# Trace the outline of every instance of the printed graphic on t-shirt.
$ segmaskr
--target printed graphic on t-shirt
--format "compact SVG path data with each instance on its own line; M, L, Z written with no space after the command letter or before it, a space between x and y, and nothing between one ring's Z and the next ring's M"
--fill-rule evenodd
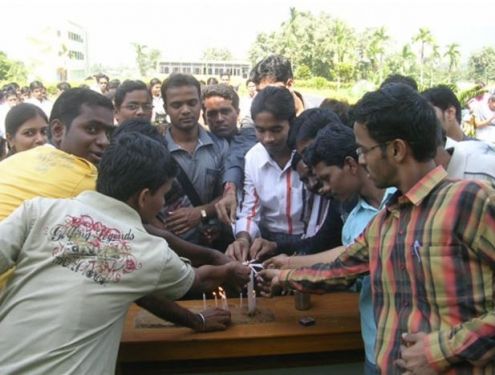
M133 272L143 266L131 252L130 241L134 240L134 235L130 229L126 234L115 228L111 228L87 215L82 215L78 217L67 215L62 223L48 229L47 234L56 244L52 251L53 262L92 279L97 283L102 285L108 282L118 283L124 274Z

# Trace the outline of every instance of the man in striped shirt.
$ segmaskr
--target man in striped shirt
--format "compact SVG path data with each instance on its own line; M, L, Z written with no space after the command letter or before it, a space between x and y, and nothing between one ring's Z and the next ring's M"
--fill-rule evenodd
M359 275L369 271L371 279L374 310L378 328L376 347L377 365L382 373L431 374L444 371L453 374L493 374L495 370L494 358L495 350L494 278L495 258L495 191L487 183L463 180L455 182L448 180L445 170L434 163L437 126L434 111L420 95L404 85L395 84L365 95L356 105L354 131L358 148L359 162L367 168L370 177L378 188L394 186L399 190L357 239L335 262L316 264L312 267L292 270L268 270L263 273L264 278L272 283L308 290L334 290L347 285Z

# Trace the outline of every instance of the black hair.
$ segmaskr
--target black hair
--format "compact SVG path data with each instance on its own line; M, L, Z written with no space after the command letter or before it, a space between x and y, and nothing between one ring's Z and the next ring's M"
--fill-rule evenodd
M61 82L57 84L57 88L61 91L65 91L71 88L71 85L67 82Z
M198 93L198 98L201 98L201 87L199 81L193 76L188 74L176 73L172 73L163 83L161 89L161 95L165 105L166 105L166 93L169 88L173 88L187 86L192 86L196 88Z
M206 99L212 97L221 97L232 102L232 106L237 110L239 110L239 96L235 91L230 85L222 84L216 85L210 85L204 88L202 94L202 103ZM203 104L203 106L203 112L205 109Z
M139 80L126 80L121 84L120 84L116 90L114 100L115 108L119 109L125 99L125 96L129 93L135 91L145 91L149 93L148 88L144 82Z
M254 66L250 73L249 80L253 81L257 85L259 85L261 81L267 78L273 79L275 83L276 82L281 82L285 84L288 80L293 78L293 74L291 64L289 60L282 56L273 54L260 61Z
M33 104L29 103L20 103L10 109L5 118L5 132L14 137L18 130L25 122L38 116L42 118L48 125L48 119L44 111L39 107Z
M152 78L149 83L149 86L148 87L151 93L151 89L154 88L152 87L158 84L161 85L162 83L162 81L160 79L156 78Z
M389 84L395 84L399 83L404 84L412 88L413 90L418 91L418 87L417 83L412 77L399 74L390 74L392 75L387 76L380 86L380 89Z
M118 79L111 79L108 84L108 88L109 90L114 89L116 90L121 84L121 81Z
M98 106L113 110L113 104L108 98L90 89L82 88L74 88L63 92L54 102L50 116L50 122L56 119L62 122L67 129L68 129L75 118L80 115L82 106L85 105L91 107Z
M351 107L347 101L339 100L331 98L325 98L320 104L319 108L327 108L334 112L340 119L343 124L352 127L350 112Z
M142 118L132 118L125 121L117 127L114 131L112 135L112 139L117 137L122 134L130 132L136 132L147 136L161 143L164 143L164 138L157 128L150 123L150 121Z
M312 108L304 111L296 118L288 136L288 144L291 149L295 148L296 142L304 140L310 140L315 138L319 130L329 124L342 124L342 123L338 116L332 110L321 108Z
M101 78L105 78L107 80L107 84L109 82L109 78L106 74L100 73L95 75L96 80L99 84L99 81Z
M288 120L291 127L295 119L296 114L294 100L289 90L282 87L268 86L256 94L252 102L251 113L253 121L257 115L262 112L269 112L278 120Z
M209 77L206 82L206 85L215 85L219 83L217 79L214 77Z
M41 81L35 80L36 81L32 81L29 86L31 92L32 91L35 89L43 89L44 87L43 83Z
M96 186L96 191L124 202L147 187L153 194L164 184L175 177L177 173L177 167L171 155L163 144L145 135L135 132L129 132L113 138L111 143L106 149L99 164L99 171Z
M422 92L422 96L434 106L439 108L443 111L447 110L451 106L455 107L456 113L456 119L460 125L462 121L462 110L461 105L459 101L454 93L448 86L444 85L439 85L428 89Z
M356 122L365 125L371 138L380 143L385 143L397 139L401 139L408 143L412 150L415 159L419 162L431 160L436 155L436 140L439 129L436 116L433 108L427 100L409 86L402 84L389 84L376 91L367 93L358 102L352 112Z
M332 126L326 127L319 132L314 143L307 148L304 153L304 159L307 164L312 167L316 166L319 162L323 162L328 166L336 166L340 168L344 166L346 157L351 157L358 162L358 157L356 151L357 146L355 140L354 134L352 129L342 124L335 124Z

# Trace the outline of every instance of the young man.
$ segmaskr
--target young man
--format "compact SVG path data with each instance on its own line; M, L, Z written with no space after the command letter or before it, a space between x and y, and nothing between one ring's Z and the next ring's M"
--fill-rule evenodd
M43 110L49 118L52 110L53 103L45 97L46 88L44 86L42 82L38 81L32 81L29 86L31 94L31 97L27 100L25 102L37 105L39 107Z
M61 94L54 104L50 120L49 145L40 146L24 152L16 154L0 162L0 221L4 219L25 200L39 196L55 198L65 198L74 196L85 190L94 190L97 172L96 167L106 147L109 143L108 135L113 129L113 104L103 96L88 89L72 89ZM8 277L8 273L0 276L0 290Z
M426 90L422 93L423 97L433 105L436 114L439 121L446 133L446 136L458 142L468 140L472 140L474 139L465 135L460 125L462 120L461 107L460 103L452 90L447 86L443 85L439 85Z
M235 226L236 239L227 250L227 254L236 260L247 260L252 242L258 237L277 242L282 239L293 238L300 238L304 231L303 213L303 185L291 167L291 162L294 152L287 146L287 141L290 127L295 117L295 109L291 94L288 89L270 86L259 92L253 101L252 112L256 125L256 135L259 142L246 154L245 177L243 198L241 208Z
M151 122L153 107L151 95L145 83L141 81L126 80L118 87L115 93L114 104L115 102L115 119L118 125L127 120L133 118L142 118Z
M347 214L342 231L342 243L347 246L353 243L366 226L385 204L388 198L396 191L392 188L388 190L378 189L368 177L367 171L359 164L356 152L356 145L352 129L342 124L335 124L320 131L314 143L310 145L305 153L305 158L322 184L320 193L330 198L336 199L344 204L352 202L354 208ZM366 360L365 365L365 375L377 374L375 357L376 325L373 310L371 295L371 288L369 276L365 275L361 280L360 303L361 325L361 331L365 347ZM312 257L291 257L290 264L294 268L304 266L310 266L314 264ZM288 268L288 257L277 257L265 262L267 267Z
M100 73L95 75L96 85L97 83L96 90L96 91L102 94L103 95L107 94L109 89L109 77L102 73Z
M233 224L235 221L235 215L237 207L237 192L242 190L242 173L244 169L244 158L247 152L252 146L248 137L248 143L242 139L235 139L231 146L230 159L223 182L223 195L216 205L219 219L225 223ZM257 63L251 71L249 80L255 83L257 92L268 86L286 87L291 93L293 98L297 116L304 110L304 103L300 94L293 89L294 82L291 64L289 60L282 56L278 55L271 55Z
M172 74L163 84L161 89L166 111L170 118L171 125L164 136L169 150L182 171L179 172L179 182L193 206L183 206L179 203L173 202L163 210L165 227L174 233L196 243L200 242L200 234L197 229L201 221L217 217L214 205L221 192L221 181L224 159L228 152L228 143L203 129L198 122L201 110L201 95L199 82L192 75Z
M495 143L495 92L492 92L488 97L487 101L479 104L475 110L476 126L476 134L478 138L487 142L491 143Z
M202 105L204 120L211 132L218 137L226 139L229 143L239 132L237 125L240 111L239 106L239 97L232 87L222 84L217 85L210 85L205 87L202 93Z
M97 172L96 167L106 147L109 143L108 134L114 129L113 122L113 106L110 100L91 90L78 88L69 90L61 94L54 104L50 120L50 127L49 138L51 145L40 146L8 158L0 163L0 221L7 216L25 200L38 196L43 196L55 198L65 198L69 196L74 196L85 190L93 190Z
M474 181L448 181L444 168L435 166L436 139L438 130L435 113L427 101L406 85L395 84L365 95L357 104L353 113L356 120L354 130L360 163L367 168L370 177L378 188L394 186L399 190L351 246L334 262L315 265L308 269L266 271L263 276L274 283L309 289L330 289L346 285L357 276L369 271L372 285L374 310L377 321L376 359L380 371L387 373L398 373L402 370L420 374L431 374L444 371L451 373L492 373L495 349L491 339L494 335L495 318L492 304L495 261L495 191L486 184Z
M177 169L163 145L139 133L128 133L117 138L104 155L100 166L96 192L84 192L72 199L56 199L38 198L24 202L15 212L0 224L0 273L15 263L17 268L0 301L0 373L113 373L124 320L129 304L148 295L161 299L173 300L181 297L192 288L205 287L208 281L175 254L163 239L148 234L143 228L142 221L148 221L158 213ZM230 312L219 310L209 311L208 321L204 314L192 314L188 325L201 330L210 329L224 329L230 321Z

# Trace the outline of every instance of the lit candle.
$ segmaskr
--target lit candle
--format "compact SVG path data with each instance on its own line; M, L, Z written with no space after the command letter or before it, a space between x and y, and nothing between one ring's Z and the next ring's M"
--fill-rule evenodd
M213 292L213 294L215 302L215 307L218 307L218 303L217 296L216 292Z
M228 305L227 298L224 290L222 289L224 288L219 287L219 293L222 299L222 308L225 310L229 310Z
M239 307L242 308L243 302L243 297L242 292L241 290L240 296L240 300Z
M203 295L203 310L206 310L207 306L206 301L206 296L204 292Z
M250 279L248 285L248 290L247 294L248 300L248 314L252 316L255 312L256 308L256 293L254 289L254 271L252 270L250 275Z

